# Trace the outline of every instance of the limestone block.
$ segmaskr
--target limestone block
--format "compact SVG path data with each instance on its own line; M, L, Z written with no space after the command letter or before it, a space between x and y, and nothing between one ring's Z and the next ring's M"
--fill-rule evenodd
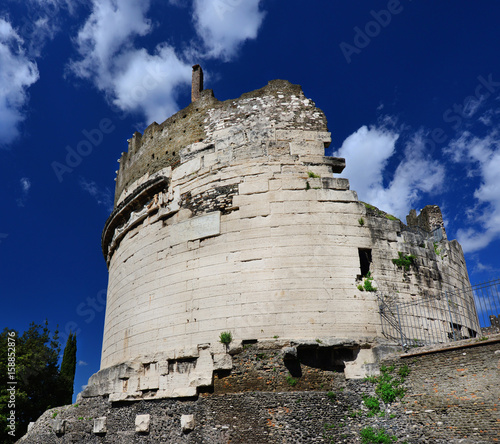
M27 431L30 432L30 431L33 427L35 424L35 422L31 422L28 424L28 428Z
M338 190L349 190L349 180L345 178L322 177L323 188Z
M354 191L348 190L339 190L323 189L321 190L314 190L317 194L317 199L320 201L326 201L347 202L354 202L358 200L357 195Z
M201 158L197 157L180 165L172 171L172 179L174 182L183 178L198 171L201 167Z
M156 363L153 363L144 365L144 375L139 378L139 390L147 390L158 389L158 377L159 379L158 364Z
M64 420L60 418L54 418L52 426L55 433L55 434L60 435L64 434L66 430L66 420Z
M193 240L200 239L220 234L220 211L210 213L200 216L194 217L182 222L175 224L170 227L170 236L176 244Z
M195 387L177 387L173 389L172 389L169 397L174 398L193 397L197 395L197 388Z
M180 419L182 432L186 433L195 429L195 424L194 415L190 414L191 415L181 415L181 421Z
M189 385L192 387L196 387L211 386L213 382L213 370L214 368L212 356L209 349L201 349L199 352L199 357L196 362L196 367L194 371L189 375Z
M325 143L331 143L331 133L327 132L315 131L291 130L288 130L276 129L276 140L304 141L321 141Z
M251 180L240 183L238 188L239 190L239 194L251 194L267 192L269 189L269 184L267 179L258 179L256 180Z
M293 141L295 142L290 142L290 155L319 155L323 156L325 153L325 146L324 142L320 141L303 141L297 142Z
M247 218L259 216L266 216L270 214L270 203L266 201L261 201L263 202L258 202L250 204L240 206L240 218Z
M103 434L107 432L106 417L97 417L99 418L94 418L93 429L93 433L96 434Z
M136 432L141 433L149 433L150 425L150 414L144 414L142 415L136 415L135 422L135 428Z
M376 364L376 358L374 354L372 349L361 349L358 354L355 361L344 361L345 367L344 372L346 379L362 379L368 376L371 376L379 374L378 367Z
M214 370L231 370L232 368L232 360L231 355L230 355L226 353L216 353L213 357L213 362Z
M288 178L284 178L279 181L281 184L281 189L286 190L304 190L306 187L306 183L307 179L303 178L300 178L290 177Z

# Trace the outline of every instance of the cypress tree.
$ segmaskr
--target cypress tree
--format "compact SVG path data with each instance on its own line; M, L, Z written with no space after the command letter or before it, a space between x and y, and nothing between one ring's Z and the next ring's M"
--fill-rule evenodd
M60 369L61 393L61 397L60 401L61 405L71 404L72 400L74 380L76 368L76 353L77 349L76 338L76 334L70 333L64 350L63 357Z

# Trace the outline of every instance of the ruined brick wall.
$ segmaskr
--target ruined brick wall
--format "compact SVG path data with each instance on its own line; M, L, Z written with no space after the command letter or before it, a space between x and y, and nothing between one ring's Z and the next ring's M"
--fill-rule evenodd
M440 440L469 440L473 442L500 442L500 340L497 334L489 340L460 343L446 348L421 352L417 349L395 361L388 361L387 364L408 365L412 369L407 381L408 392L404 399L404 409L412 423L419 423L425 426L426 436L432 442Z
M398 442L444 444L478 444L498 442L500 434L500 417L499 412L500 340L498 336L485 341L456 343L451 349L431 350L384 359L382 364L395 366L394 375L403 364L411 369L405 381L406 396L390 405L381 404L383 415L370 416L363 400L363 395L375 395L374 384L365 380L347 380L342 372L322 368L325 360L300 362L301 375L293 386L287 378L286 361L287 352L272 344L248 344L233 354L233 369L216 376L212 390L182 401L173 399L127 403L109 403L105 397L81 399L78 404L49 410L40 418L22 442L26 444L39 443L138 443L246 443L250 444L334 442L339 443L361 443L360 433L365 427L384 428L389 435L398 437ZM148 415L148 430L139 433L136 423L138 415ZM182 428L182 415L192 415L192 428Z

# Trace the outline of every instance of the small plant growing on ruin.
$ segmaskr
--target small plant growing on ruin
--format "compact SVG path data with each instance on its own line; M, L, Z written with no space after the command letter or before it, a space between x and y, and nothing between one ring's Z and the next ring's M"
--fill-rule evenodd
M374 292L378 290L375 286L374 288L372 281L373 281L373 277L372 277L370 272L369 272L364 276L364 280L362 284L357 285L357 290L362 291Z
M308 172L308 177L311 178L319 178L322 177L318 175L311 171Z
M371 279L365 279L364 284L364 290L366 291L373 292L377 291L377 288L372 285Z
M278 339L280 337L278 335L274 335L273 337L274 339Z
M362 440L362 444L375 444L379 443L384 444L388 444L397 440L396 436L392 436L387 433L384 428L376 429L372 427L367 427L362 429L360 433Z
M318 338L317 337L316 342L319 344L323 343L322 342L322 340Z
M219 339L222 344L228 345L230 344L232 340L232 336L231 332L221 332L220 335Z
M294 378L290 375L289 374L286 378L286 382L292 387L293 387L298 384L298 379Z
M438 243L436 242L433 243L435 254L439 256L441 254L441 250L438 247Z
M366 396L368 395L363 396L364 405L369 409L369 413L368 416L373 416L378 413L380 412L380 402L378 398L374 396Z
M386 403L390 403L394 401L398 398L402 398L406 392L401 386L405 379L410 373L408 366L402 366L398 372L401 377L401 380L391 375L395 367L393 366L388 367L382 366L380 367L381 375L377 377L377 386L375 390L376 394Z
M306 181L306 190L312 189L311 188L311 187L308 181Z
M358 219L358 222L360 226L364 226L365 222L364 218L360 217L362 218Z
M409 375L410 371L410 370L407 364L405 364L398 370L398 374L404 379L405 378Z
M57 417L58 413L56 410L52 415L52 418L55 419Z
M363 288L366 291L373 292L377 291L377 288L372 285L373 277L372 277L370 272L368 272L365 277L364 279Z
M267 355L264 353L257 353L256 358L258 360L263 360L267 359Z
M333 391L329 391L328 393L327 391L327 396L330 400L330 401L334 402L336 399L336 395Z
M406 255L405 256L403 252L398 252L398 256L400 256L396 259L392 259L392 262L399 268L404 268L406 272L410 270L410 266L415 263L416 256L411 254L410 255Z

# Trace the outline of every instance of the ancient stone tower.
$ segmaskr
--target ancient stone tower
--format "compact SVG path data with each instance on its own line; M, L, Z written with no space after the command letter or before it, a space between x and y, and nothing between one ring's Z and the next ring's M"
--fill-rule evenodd
M276 339L304 344L328 344L340 350L329 358L342 367L374 361L372 348L383 339L376 296L375 289L403 300L437 297L442 290L470 286L462 250L457 241L447 242L439 207L426 207L418 217L413 210L406 226L397 219L359 202L347 179L338 177L344 168L344 159L324 156L331 139L324 113L302 93L301 87L279 79L234 100L218 101L211 90L203 90L203 74L198 64L193 69L192 103L161 124L153 123L141 134L136 132L130 140L128 152L122 154L116 184L115 208L103 228L102 247L110 272L100 373L93 376L82 396L109 394L111 400L194 396L201 387L212 385L214 371L232 368L228 348L219 342L221 332L231 332L233 345ZM418 273L396 266L392 259L411 254ZM447 322L446 313L435 312L426 322ZM439 234L440 255L433 246L432 231ZM462 327L473 333L478 325L470 322Z
M496 442L498 435L498 339L476 338L479 328L462 250L457 241L448 241L438 206L426 206L419 214L412 209L405 223L370 205L360 202L346 178L340 178L345 160L323 155L331 139L324 114L298 87L280 79L234 100L218 101L210 90L203 90L203 72L197 64L193 69L192 103L161 124L153 123L141 134L135 132L121 158L116 184L115 208L104 226L101 245L110 272L100 372L93 375L75 404L46 411L21 441L26 444L91 443L236 443L263 444L327 442L359 442L367 428L382 425L405 442L465 443ZM369 413L365 396L379 396L374 383L362 377L377 374L381 364L398 376L409 375L406 398L384 405L384 418ZM418 339L434 331L444 333L432 342L441 349L402 353L395 341L411 341L410 347L420 346ZM444 351L442 342L473 337ZM232 336L231 343L221 343L221 332ZM453 290L460 290L463 298L448 297Z

